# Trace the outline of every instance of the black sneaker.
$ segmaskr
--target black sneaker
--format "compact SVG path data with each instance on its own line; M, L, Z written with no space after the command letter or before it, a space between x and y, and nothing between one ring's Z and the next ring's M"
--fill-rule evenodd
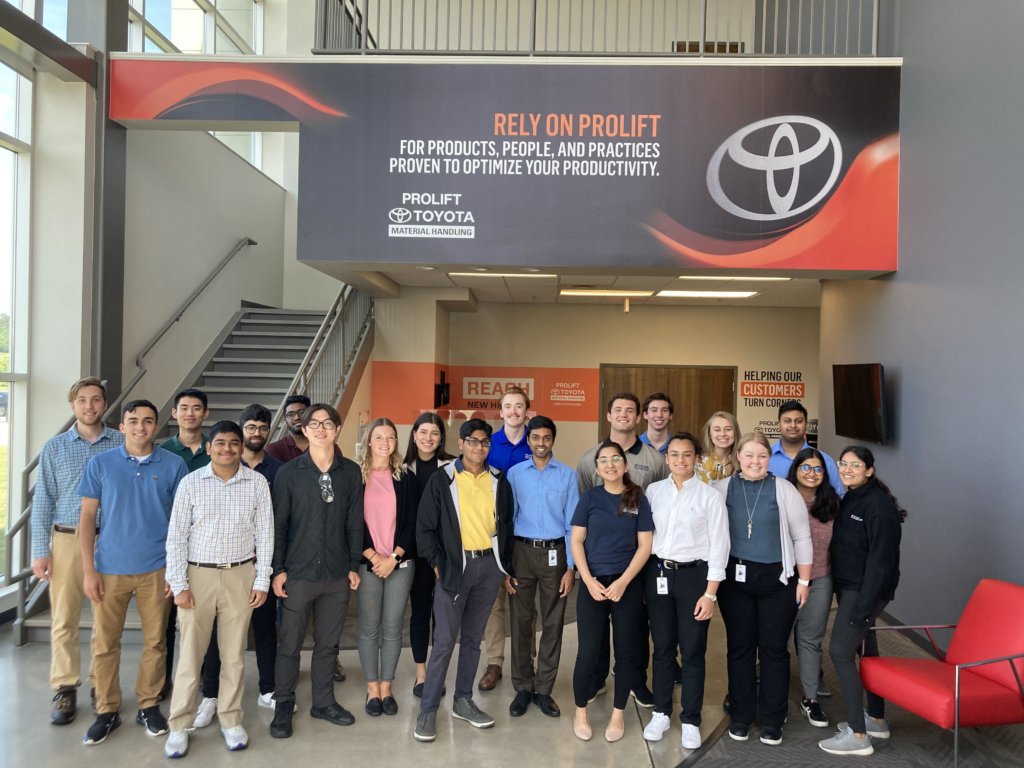
M88 730L83 739L84 745L94 745L102 743L109 736L110 732L120 726L121 722L118 712L99 714L93 724Z
M64 725L69 724L75 719L77 708L77 693L75 687L65 687L57 690L53 698L53 705L50 717L51 724L58 725Z
M782 741L782 727L777 727L763 726L760 740L763 744L770 745L779 745Z
M169 729L167 721L160 710L159 706L154 705L139 710L136 717L136 723L145 726L147 735L150 736L158 736L167 734Z
M827 717L823 712L818 701L809 699L803 699L801 705L803 711L812 726L819 727L827 727L829 723Z
M744 724L736 723L731 723L728 732L731 739L738 741L747 741L749 737L749 726Z
M269 733L272 738L288 738L292 736L292 718L295 704L291 701L283 702L277 701L275 704L275 713L272 721L269 727Z

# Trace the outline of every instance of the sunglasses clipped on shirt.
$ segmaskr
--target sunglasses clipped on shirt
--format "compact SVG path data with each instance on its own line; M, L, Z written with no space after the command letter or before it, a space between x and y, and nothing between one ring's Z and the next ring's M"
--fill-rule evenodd
M334 494L331 477L328 473L322 473L319 479L319 483L322 500L326 503L330 503L334 501Z

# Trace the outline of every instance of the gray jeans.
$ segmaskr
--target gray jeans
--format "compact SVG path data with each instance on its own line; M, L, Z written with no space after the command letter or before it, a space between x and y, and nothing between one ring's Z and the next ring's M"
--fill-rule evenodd
M359 566L360 585L357 591L359 620L358 652L365 679L369 683L379 680L386 682L393 681L402 645L402 628L405 610L413 580L415 562L410 560L403 563L404 567L396 567L385 580L377 576L365 565Z
M815 578L812 582L807 603L798 611L794 629L795 643L798 659L800 678L804 698L816 700L821 668L822 646L833 596L831 575Z

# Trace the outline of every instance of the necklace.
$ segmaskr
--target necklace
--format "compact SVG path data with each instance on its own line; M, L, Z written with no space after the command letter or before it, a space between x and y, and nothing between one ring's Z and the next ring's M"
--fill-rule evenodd
M748 539L752 538L753 517L760 496L764 486L764 478L761 479L757 495L755 499L754 509L752 511L748 503L745 483L741 486L743 493L745 506L747 517L747 525Z

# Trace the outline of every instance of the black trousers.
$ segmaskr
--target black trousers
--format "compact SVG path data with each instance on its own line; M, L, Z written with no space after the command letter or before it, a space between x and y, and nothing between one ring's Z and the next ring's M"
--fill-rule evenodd
M746 581L735 581L737 559L730 557L727 574L718 591L719 601L727 632L728 689L732 708L732 722L748 726L753 723L760 709L762 726L782 729L787 714L790 668L788 641L796 616L796 579L792 577L786 585L780 581L781 563L766 564L742 561L746 568ZM758 660L760 664L760 686L756 680Z
M510 597L511 625L511 671L513 685L516 691L526 690L550 695L553 689L559 665L562 644L564 616L567 601L559 595L560 582L567 569L565 545L563 540L555 547L557 554L555 566L549 564L549 549L535 548L524 542L516 541L513 554L513 567L518 583L517 592ZM533 663L535 606L538 594L542 632L536 659L536 670Z
M410 644L414 661L418 664L427 662L433 612L433 596L436 579L433 568L422 558L417 557L410 594L410 623L409 628Z
M277 648L277 598L271 591L263 605L253 611L251 621L259 680L259 691L261 695L275 691L275 667ZM203 698L218 698L220 667L220 659L215 620L213 634L203 662L201 677L201 687Z
M171 599L166 631L165 632L166 655L165 662L166 667L165 688L168 681L173 680L174 655L177 626L177 606Z
M313 635L314 645L310 669L313 707L322 708L335 703L333 680L334 667L350 594L348 578L339 580L319 581L286 580L285 588L289 596L281 601L282 613L275 673L275 699L278 704L296 701L295 692L299 676L299 659L311 612L313 619Z
M614 708L623 710L628 702L630 691L639 686L644 673L640 663L640 644L647 641L640 628L643 611L642 577L638 576L626 588L619 602L594 600L586 586L580 583L576 604L578 641L578 652L573 677L574 700L577 707L585 707L603 683L608 671L607 660L602 660L602 644L608 645L609 617L612 624L615 661ZM607 586L617 579L619 575L595 577L600 584Z
M829 648L829 653L835 667L842 691L844 705L847 715L847 721L855 733L865 733L864 710L863 704L864 692L855 656L861 652L861 646L865 639L864 657L878 656L877 633L868 631L888 602L880 601L872 611L868 625L854 625L850 620L860 592L852 590L842 590L837 593L838 601L837 614L833 625ZM884 698L867 691L867 712L872 717L884 720Z
M676 648L681 649L682 658L681 723L700 726L705 682L705 659L710 621L697 621L693 615L697 602L707 589L708 565L702 561L691 567L672 570L659 568L658 558L652 558L644 572L645 592L653 642L653 687L655 710L670 717L672 713L672 702L676 662ZM662 595L657 594L657 580L660 575L667 579L668 594Z

